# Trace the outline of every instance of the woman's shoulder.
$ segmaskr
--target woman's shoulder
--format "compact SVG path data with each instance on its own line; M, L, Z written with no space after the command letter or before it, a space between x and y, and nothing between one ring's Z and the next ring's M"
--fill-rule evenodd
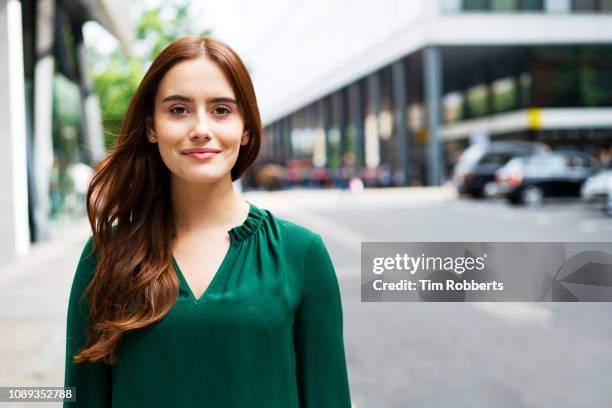
M95 272L97 264L97 252L95 248L93 236L90 232L82 248L80 256L78 262L77 269L75 273L75 280L89 282L93 276Z
M306 246L312 241L320 238L319 234L311 229L292 220L285 218L267 209L261 210L265 212L270 220L270 225L276 228L281 238L297 242L303 244L299 246Z
M91 281L96 271L97 259L97 255L94 246L93 235L92 237L91 233L83 245L79 259L73 276L71 294L71 299L79 299Z
M306 268L308 266L312 269L322 270L331 267L331 262L327 248L321 235L309 228L294 221L278 216L267 210L265 210L272 221L270 225L272 229L270 237L277 238L278 242L282 243L283 253L290 259L294 259Z

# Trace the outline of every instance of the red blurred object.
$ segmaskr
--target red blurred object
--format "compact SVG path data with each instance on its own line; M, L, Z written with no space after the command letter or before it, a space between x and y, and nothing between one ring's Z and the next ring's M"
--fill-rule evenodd
M366 167L361 170L361 178L364 182L366 186L374 186L376 185L379 173L379 169L375 167Z
M307 173L311 166L310 160L304 159L292 159L287 162L286 167L286 180L291 183L300 183L304 181L307 177Z
M317 181L326 181L329 177L329 172L327 168L313 168L311 171L310 176L312 180Z

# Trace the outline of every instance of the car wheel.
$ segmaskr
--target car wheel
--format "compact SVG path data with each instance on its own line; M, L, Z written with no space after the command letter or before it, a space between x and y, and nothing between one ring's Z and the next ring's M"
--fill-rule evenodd
M521 200L526 206L533 207L537 207L542 205L543 199L544 197L542 189L536 186L528 186L522 191L521 196Z
M494 197L498 195L499 191L499 185L495 182L488 182L484 185L483 192L486 197Z

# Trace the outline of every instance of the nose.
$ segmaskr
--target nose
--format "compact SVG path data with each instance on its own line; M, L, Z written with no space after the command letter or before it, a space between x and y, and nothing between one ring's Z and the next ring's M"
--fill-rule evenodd
M200 112L197 116L196 120L190 134L190 139L204 139L212 137L212 130L210 125L209 118L207 118L206 113Z

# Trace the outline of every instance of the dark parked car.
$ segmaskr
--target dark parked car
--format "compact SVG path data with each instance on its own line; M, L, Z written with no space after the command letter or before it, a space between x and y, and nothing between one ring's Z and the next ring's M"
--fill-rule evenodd
M540 143L521 141L508 141L504 142L494 142L486 144L477 144L469 147L464 152L454 168L453 176L452 180L461 195L468 195L474 198L479 198L488 193L492 195L493 191L486 191L492 188L493 190L496 186L494 173L508 162L514 158L551 150L545 145Z
M511 204L540 205L545 197L579 197L582 185L587 178L594 173L598 164L597 160L584 153L572 151L559 151L522 157L513 159L495 173L500 189L500 195L505 196Z

